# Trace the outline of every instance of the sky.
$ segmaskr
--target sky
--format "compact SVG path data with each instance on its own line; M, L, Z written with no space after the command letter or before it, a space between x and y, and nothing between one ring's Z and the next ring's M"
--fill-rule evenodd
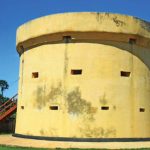
M19 56L16 50L16 31L19 26L24 23L33 19L51 14L69 12L107 12L124 14L138 17L145 20L150 22L150 0L0 0L0 80L6 80L9 85L9 89L4 92L4 96L11 97L17 93L18 86L19 70Z

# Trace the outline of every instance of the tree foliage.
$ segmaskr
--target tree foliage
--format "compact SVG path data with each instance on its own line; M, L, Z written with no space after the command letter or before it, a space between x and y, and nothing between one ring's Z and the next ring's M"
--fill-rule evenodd
M8 89L9 87L8 83L6 83L8 82L4 80L0 80L0 89L2 97L3 95L4 90Z
M8 100L10 99L7 97L3 97L0 93L0 104L6 102Z
M4 91L9 88L9 86L7 82L8 81L2 80L0 80L0 93L1 91L0 96L0 103L3 103L9 99L9 98L3 96Z

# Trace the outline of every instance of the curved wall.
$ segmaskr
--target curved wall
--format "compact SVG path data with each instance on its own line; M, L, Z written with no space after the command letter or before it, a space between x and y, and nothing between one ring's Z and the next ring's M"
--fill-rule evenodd
M118 31L114 31L117 33L105 33L98 31L98 33L89 27L88 32L70 31L70 28L63 33L53 33L53 38L48 38L48 34L35 37L28 37L22 38L23 34L31 32L30 35L32 35L32 28L29 27L36 24L36 20L23 26L19 30L17 47L19 47L18 51L20 54L20 68L19 95L16 126L16 134L31 136L52 137L83 138L146 138L150 137L150 105L149 101L150 93L150 58L148 31L146 34L147 37L143 36L146 31L145 31L139 35L133 35L130 33L120 33L119 31L122 31L122 26L118 27ZM73 17L77 15L84 19L88 19L83 15L95 17L102 14L79 13L78 13L76 14L68 14ZM103 14L101 18L107 21L108 17L108 14ZM126 16L121 16L124 20L132 18L134 21L134 18ZM67 14L61 14L60 17L67 18ZM50 39L45 42L42 42L46 39ZM124 24L129 24L127 20ZM49 17L49 22L51 21L51 17ZM56 21L57 19L58 15L56 15Z

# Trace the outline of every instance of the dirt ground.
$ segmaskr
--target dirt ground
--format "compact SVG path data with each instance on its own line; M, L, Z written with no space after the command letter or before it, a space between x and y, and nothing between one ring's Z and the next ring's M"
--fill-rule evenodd
M150 148L150 142L90 142L63 142L51 141L39 140L27 139L12 137L12 135L0 135L0 145L18 146L25 147L45 148L103 148L110 149L114 149L137 148Z

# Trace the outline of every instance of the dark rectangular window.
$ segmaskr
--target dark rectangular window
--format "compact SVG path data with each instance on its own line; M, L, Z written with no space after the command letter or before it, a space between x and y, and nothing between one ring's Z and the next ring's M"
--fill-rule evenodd
M39 73L37 72L33 72L32 74L32 78L38 78L39 77Z
M141 112L145 112L145 108L140 108L139 111Z
M58 110L58 106L50 106L50 108L49 106L50 110Z
M72 40L71 36L63 36L63 40L66 44L67 43L71 42L71 38Z
M121 76L125 77L129 77L130 76L130 72L125 71L121 71L120 74Z
M24 109L24 106L21 106L21 109Z
M103 106L102 105L101 110L109 110L109 107L107 106Z
M129 41L130 44L136 44L136 39L134 38L130 38Z
M72 69L71 72L72 75L78 75L82 74L82 70L80 69Z

